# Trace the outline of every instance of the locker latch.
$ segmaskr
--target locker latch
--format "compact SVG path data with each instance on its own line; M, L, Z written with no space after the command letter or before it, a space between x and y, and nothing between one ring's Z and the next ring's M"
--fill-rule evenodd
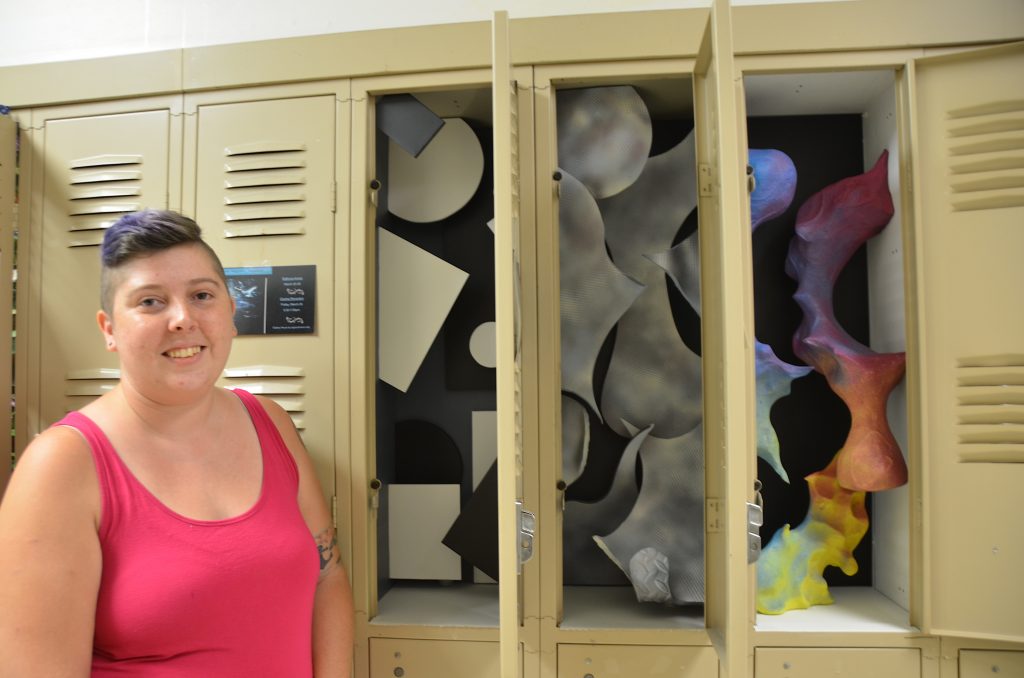
M517 573L521 573L522 565L531 559L533 552L533 548L536 525L536 519L535 514L524 509L522 502L517 500L516 503L518 530L518 551L519 555Z
M760 528L763 524L763 499L761 493L762 484L760 480L755 480L755 503L747 502L747 556L748 564L756 562L761 554L762 547L762 543L760 535Z

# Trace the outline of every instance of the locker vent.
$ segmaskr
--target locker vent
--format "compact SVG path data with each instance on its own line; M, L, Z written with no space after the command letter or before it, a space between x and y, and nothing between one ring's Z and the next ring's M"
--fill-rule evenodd
M65 374L65 413L79 409L96 398L113 389L120 379L120 370L116 368L101 368L74 369Z
M1004 354L959 359L956 371L956 391L957 397L956 416L959 462L1010 463L1024 463L1024 354Z
M954 211L964 211L1024 206L1024 98L994 102L950 111L947 117L947 135L949 139L951 205Z
M224 149L225 160L224 167L224 204L225 238L271 235L303 235L306 212L306 145L298 142L261 141L232 146Z
M297 429L301 431L305 429L304 414L306 410L305 396L305 372L303 368L295 366L265 365L249 365L251 366L230 367L224 370L224 386L230 388L240 388L254 394L270 397L289 413Z
M101 244L104 231L122 215L140 209L141 200L142 156L134 154L106 154L73 159L68 169L69 182L67 215L69 219L67 247L97 246Z

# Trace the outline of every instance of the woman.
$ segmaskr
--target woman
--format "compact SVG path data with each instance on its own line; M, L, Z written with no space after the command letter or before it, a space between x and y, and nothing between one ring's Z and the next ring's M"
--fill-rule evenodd
M123 217L106 231L102 252L101 307L97 317L108 350L118 353L122 376L116 388L39 434L21 457L0 508L0 677L145 676L257 677L349 676L351 659L352 601L328 512L309 458L287 413L271 400L214 386L227 361L235 331L234 309L221 264L193 221L172 212L144 211Z

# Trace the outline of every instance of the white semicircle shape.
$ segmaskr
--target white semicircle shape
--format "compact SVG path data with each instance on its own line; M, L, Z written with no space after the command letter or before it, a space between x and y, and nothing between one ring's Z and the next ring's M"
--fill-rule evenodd
M469 348L471 354L477 363L487 368L496 368L496 326L494 321L488 321L480 324L473 332L470 338Z
M479 139L467 123L459 118L445 118L445 124L418 157L414 157L395 143L389 143L388 175L388 211L400 218L415 223L431 223L447 218L466 205L479 187L484 172L484 155Z

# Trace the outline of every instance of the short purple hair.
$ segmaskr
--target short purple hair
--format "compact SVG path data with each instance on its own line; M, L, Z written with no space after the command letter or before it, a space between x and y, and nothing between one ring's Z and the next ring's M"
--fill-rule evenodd
M106 230L101 248L101 308L110 315L111 311L116 282L112 274L122 265L135 259L177 246L191 244L199 245L209 256L215 268L226 287L226 277L221 263L215 252L202 238L201 229L194 220L173 211L147 209L124 215Z

